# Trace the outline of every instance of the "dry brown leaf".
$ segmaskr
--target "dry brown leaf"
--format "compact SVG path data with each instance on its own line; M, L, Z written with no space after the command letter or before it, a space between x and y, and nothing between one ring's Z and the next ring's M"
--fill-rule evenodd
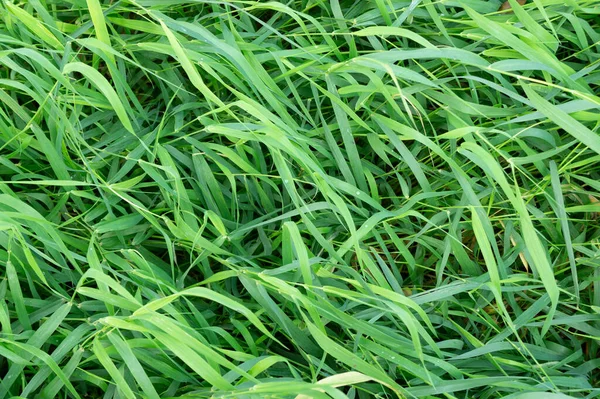
M509 1L505 1L500 7L498 11L512 10L510 9L512 9L511 5ZM526 0L517 0L517 3L521 4L519 5L524 5L526 2Z

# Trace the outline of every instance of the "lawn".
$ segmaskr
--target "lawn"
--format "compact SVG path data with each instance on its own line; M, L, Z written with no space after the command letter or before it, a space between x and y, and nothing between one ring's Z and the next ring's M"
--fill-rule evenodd
M1 0L0 11L0 398L108 398L123 399L194 398L402 398L559 399L600 397L600 1L500 0L290 0L285 2L245 0Z

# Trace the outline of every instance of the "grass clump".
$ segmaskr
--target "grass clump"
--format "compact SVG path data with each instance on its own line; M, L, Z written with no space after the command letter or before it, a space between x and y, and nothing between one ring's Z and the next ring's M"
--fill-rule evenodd
M0 398L374 398L593 398L599 395L600 281L600 110L600 1L509 1L510 10L499 1L292 1L288 2L152 0L5 0L0 8Z

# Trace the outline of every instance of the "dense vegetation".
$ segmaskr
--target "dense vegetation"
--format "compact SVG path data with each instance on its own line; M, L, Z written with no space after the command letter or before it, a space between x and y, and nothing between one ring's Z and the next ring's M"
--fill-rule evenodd
M292 0L288 2L176 0L2 0L0 14L0 398L372 398L594 398L600 393L600 0L535 0L522 6L513 0L499 13L500 1L464 0Z

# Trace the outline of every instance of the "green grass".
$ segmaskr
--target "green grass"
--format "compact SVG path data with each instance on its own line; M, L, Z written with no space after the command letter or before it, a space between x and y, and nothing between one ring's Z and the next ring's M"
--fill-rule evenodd
M600 397L600 0L533 0L522 7L512 0L513 12L498 12L501 1L463 0L291 0L287 2L174 0L2 0L0 16L0 398L26 398L470 398L555 399Z

